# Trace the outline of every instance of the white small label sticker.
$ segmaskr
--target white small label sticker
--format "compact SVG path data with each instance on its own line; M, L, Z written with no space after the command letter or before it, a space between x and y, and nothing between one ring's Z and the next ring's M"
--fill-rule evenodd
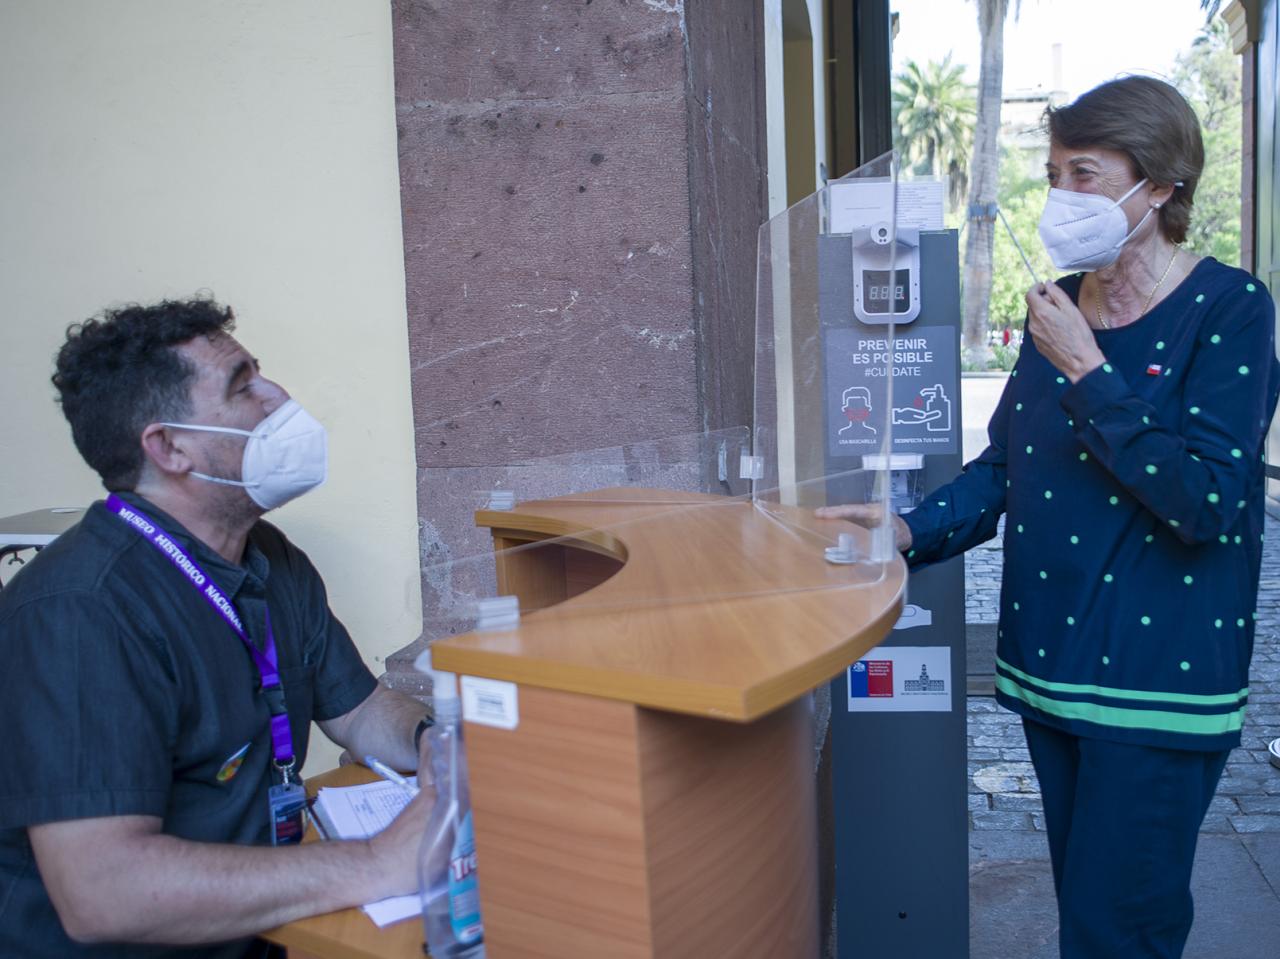
M465 721L498 728L513 730L519 725L517 685L510 682L463 675L460 684L463 717Z

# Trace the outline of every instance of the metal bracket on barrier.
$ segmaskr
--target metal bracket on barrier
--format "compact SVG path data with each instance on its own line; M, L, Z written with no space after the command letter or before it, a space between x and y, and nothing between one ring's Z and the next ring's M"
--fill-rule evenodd
M518 597L514 595L505 595L476 601L476 631L489 631L514 629L519 623L520 618Z
M487 508L491 510L500 511L509 511L515 508L515 496L514 491L506 490L490 490Z
M765 460L763 456L753 456L743 452L740 458L740 479L759 480L764 478Z
M843 533L838 535L838 545L824 549L824 558L830 563L844 565L852 564L858 561L857 553L853 534Z

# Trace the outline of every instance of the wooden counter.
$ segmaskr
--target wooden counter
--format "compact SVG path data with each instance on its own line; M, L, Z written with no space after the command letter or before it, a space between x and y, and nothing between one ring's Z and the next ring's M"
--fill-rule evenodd
M517 594L522 611L518 629L445 638L433 646L436 668L516 683L519 720L515 729L465 723L488 959L581 957L813 959L819 950L812 691L886 636L900 612L907 570L898 558L883 567L828 564L822 551L841 533L853 532L865 554L869 536L842 522L817 520L809 510L658 490L621 489L521 504L511 511L478 513L477 523L492 530L499 594Z
M659 490L620 489L522 504L512 511L482 511L476 521L493 533L498 593L518 595L522 612L517 629L446 638L434 643L435 668L515 683L519 717L514 729L465 722L487 957L491 959L684 959L813 959L819 950L812 708L809 691L833 678L886 635L900 612L907 570L898 558L884 567L831 565L822 554L840 533L853 533L865 554L869 537L844 522L818 520L807 510ZM388 959L421 955L421 923L411 922L380 930L355 909L290 924L268 936L289 946L291 958Z
M522 613L519 629L446 638L434 644L433 658L440 669L618 700L659 709L748 722L792 701L834 676L888 633L900 612L907 569L898 558L883 567L829 564L822 552L841 533L853 533L865 555L870 536L842 521L816 519L810 510L778 505L763 507L744 500L657 490L616 489L521 504L513 511L479 511L476 523L492 530L498 565L498 593L520 595Z

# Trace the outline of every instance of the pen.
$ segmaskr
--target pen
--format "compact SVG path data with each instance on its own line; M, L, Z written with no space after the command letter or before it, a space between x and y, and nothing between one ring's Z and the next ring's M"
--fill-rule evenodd
M384 779L402 787L416 797L419 789L411 783L403 776L373 756L366 755L364 759L366 765Z
M318 796L313 796L306 801L306 811L309 819L321 839L328 841L331 837L319 816L315 813L315 807L318 800Z

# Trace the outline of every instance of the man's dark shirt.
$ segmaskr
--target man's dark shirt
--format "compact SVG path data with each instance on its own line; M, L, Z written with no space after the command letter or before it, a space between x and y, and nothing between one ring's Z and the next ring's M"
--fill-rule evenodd
M95 503L81 522L50 545L0 592L0 726L8 740L0 786L0 956L46 957L243 956L247 943L192 950L155 949L133 945L84 947L68 939L47 896L28 841L27 828L41 823L116 815L160 816L165 834L205 843L270 844L266 794L271 782L269 716L255 665L240 639L164 555L100 503ZM298 765L305 759L311 721L337 718L361 703L377 685L341 623L331 613L320 576L305 555L270 524L260 521L251 531L242 567L229 563L195 539L177 522L138 496L121 494L168 532L233 601L252 640L261 646L269 606Z

